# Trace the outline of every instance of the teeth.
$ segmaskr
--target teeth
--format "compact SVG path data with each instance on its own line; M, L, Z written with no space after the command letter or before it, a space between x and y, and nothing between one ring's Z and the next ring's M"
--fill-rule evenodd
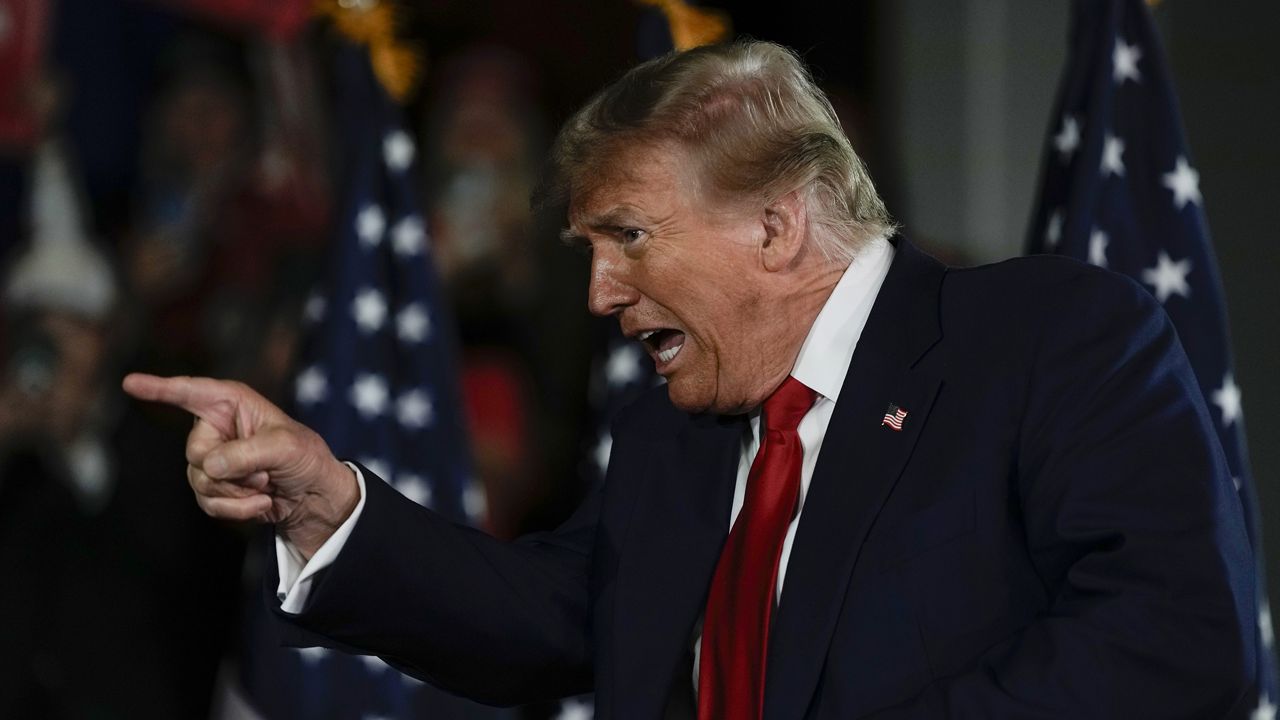
M679 352L682 348L683 344L658 352L658 356L661 361L665 363L670 362Z
M651 336L656 333L656 330L649 330L641 333L637 336L640 341L647 340Z

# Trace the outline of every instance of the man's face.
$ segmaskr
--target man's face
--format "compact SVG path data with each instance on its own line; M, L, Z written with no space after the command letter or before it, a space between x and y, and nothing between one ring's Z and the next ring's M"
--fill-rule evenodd
M761 211L746 206L731 208L701 200L690 175L693 162L676 150L641 148L623 152L612 166L621 169L600 179L592 190L575 194L570 203L570 233L591 249L591 274L588 306L595 315L616 315L625 336L642 341L668 385L673 405L690 412L739 413L757 406L782 379L794 360L775 330L785 314L770 311L765 288L769 279L761 263L760 248L766 237Z

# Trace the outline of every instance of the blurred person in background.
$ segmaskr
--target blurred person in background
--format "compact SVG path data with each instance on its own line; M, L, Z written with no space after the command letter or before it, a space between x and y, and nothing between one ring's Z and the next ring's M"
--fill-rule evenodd
M511 50L496 46L472 46L446 62L426 135L429 144L429 197L434 201L431 213L435 255L441 272L450 286L460 315L515 315L536 295L537 281L532 252L535 240L527 201L534 185L543 140L541 122L535 103L535 82L527 63ZM489 323L502 324L502 317L491 317Z
M528 206L546 141L539 96L540 80L525 57L504 45L468 45L443 62L425 126L427 187L433 255L455 312L462 346L462 383L476 468L488 498L488 530L508 539L528 530L560 495L578 489L553 486L553 477L571 475L548 470L566 463L557 455L573 449L571 425L562 406L581 383L582 371L577 362L565 362L565 343L554 341L554 333L566 333L565 307L577 306L559 301L552 264Z
M0 377L0 578L0 613L4 628L0 651L0 717L56 717L68 679L65 659L55 643L65 598L74 583L72 565L86 541L82 519L100 512L112 489L113 473L102 446L103 402L102 364L106 349L106 323L118 294L107 258L83 238L60 151L55 143L47 141L38 153L34 195L34 244L16 260L4 284L3 373Z
M120 292L111 258L86 234L81 201L58 143L46 139L38 153L31 193L30 238L4 281L4 362L0 385L0 578L0 614L4 624L0 649L0 717L196 717L206 712L213 674L232 621L241 543L236 534L191 512L168 478L181 466L151 456L149 445L181 439L185 424L181 417L125 405L112 380L127 348L117 331ZM188 603L204 608L208 622L192 623L172 609Z
M135 227L124 245L124 267L132 308L125 314L150 365L182 372L215 371L262 385L269 391L280 386L289 368L303 296L314 282L327 219L327 189L320 178L325 155L314 140L316 120L305 120L307 106L283 108L282 92L303 93L307 85L305 61L278 47L246 47L208 35L179 36L170 46L165 79L154 104L144 140Z

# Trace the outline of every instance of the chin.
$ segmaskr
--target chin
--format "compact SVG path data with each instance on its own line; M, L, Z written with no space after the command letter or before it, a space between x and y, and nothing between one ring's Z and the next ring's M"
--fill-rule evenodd
M735 415L745 413L752 408L739 403L730 403L718 397L714 386L709 387L703 384L684 382L670 378L667 384L670 402L680 410L690 414L709 413L720 415Z
M702 413L712 409L713 393L695 383L669 378L667 386L670 400L673 405L680 410L692 414Z

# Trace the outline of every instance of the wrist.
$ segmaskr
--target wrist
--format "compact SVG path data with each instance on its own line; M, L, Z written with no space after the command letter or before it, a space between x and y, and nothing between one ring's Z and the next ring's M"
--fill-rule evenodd
M298 515L307 519L286 533L288 537L308 561L351 515L359 503L360 497L359 487L353 470L345 464L335 460L326 480L316 484L304 494Z

